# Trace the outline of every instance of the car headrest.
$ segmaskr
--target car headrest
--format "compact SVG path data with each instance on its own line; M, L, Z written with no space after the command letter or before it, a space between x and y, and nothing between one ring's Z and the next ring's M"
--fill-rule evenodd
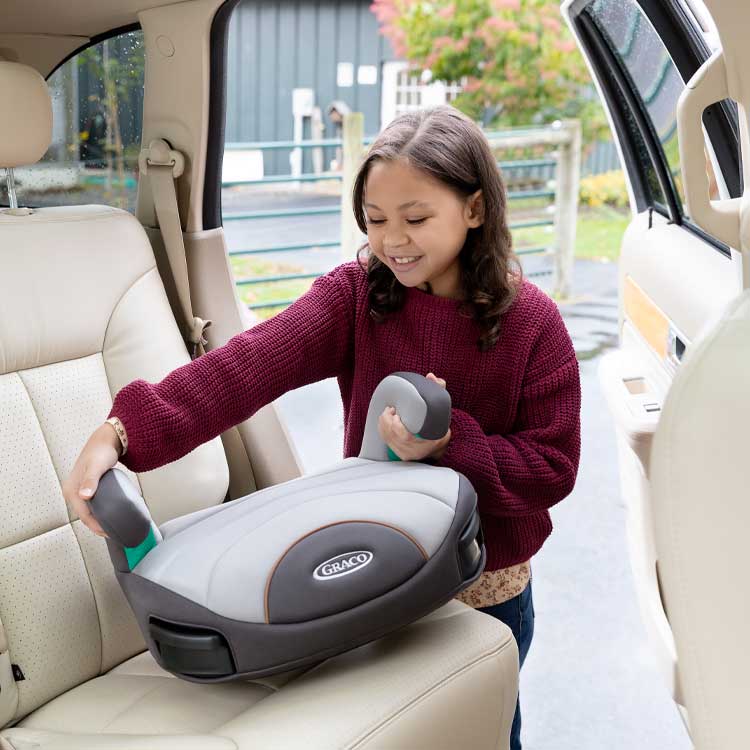
M52 114L51 99L45 79L35 69L23 64L0 60L0 109L3 113L0 119L0 168L24 166L36 163L45 153L50 145L52 129Z

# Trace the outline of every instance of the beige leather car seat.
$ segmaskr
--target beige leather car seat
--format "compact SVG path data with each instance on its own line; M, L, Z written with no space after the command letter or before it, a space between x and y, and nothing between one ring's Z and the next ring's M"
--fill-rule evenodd
M747 645L750 599L747 576L750 571L750 488L748 484L748 447L746 435L750 421L750 291L746 291L730 303L719 322L688 352L671 386L655 435L651 458L657 554L663 599L675 639L680 666L680 680L696 750L731 750L748 747L748 719L750 655Z
M15 748L83 750L90 748L237 750L369 748L471 748L475 750L506 748L517 694L517 650L510 631L500 623L455 601L400 632L299 673L232 684L199 685L182 681L160 670L146 651L132 615L113 576L104 541L88 531L66 506L60 488L88 436L105 419L116 391L136 377L156 381L190 360L169 307L146 234L133 215L103 205L14 211L0 209L0 743ZM15 63L0 62L0 167L26 166L40 159L49 145L51 109L46 84L35 70ZM138 484L157 522L223 501L229 473L219 437L172 464L130 478Z

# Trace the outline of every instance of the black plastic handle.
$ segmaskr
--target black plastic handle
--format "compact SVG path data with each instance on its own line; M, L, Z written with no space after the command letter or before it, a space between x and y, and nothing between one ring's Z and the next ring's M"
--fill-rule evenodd
M152 519L147 507L137 488L122 470L114 468L105 472L100 479L96 492L89 502L92 513L107 535L115 542L126 548L135 548L144 542L152 527Z

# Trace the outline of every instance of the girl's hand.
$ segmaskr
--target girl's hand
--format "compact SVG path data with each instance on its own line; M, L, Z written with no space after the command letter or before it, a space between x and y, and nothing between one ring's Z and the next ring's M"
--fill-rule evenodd
M96 534L105 537L105 533L91 512L88 502L95 493L101 476L118 462L120 450L120 441L112 425L106 422L92 434L77 459L70 474L64 481L62 487L64 498L85 525Z
M437 440L430 440L418 438L410 433L402 423L394 407L388 407L380 414L378 425L380 436L397 456L404 461L417 461L427 458L441 458L450 440L451 434L450 430L441 438ZM428 373L427 377L445 388L446 380L437 377L432 373Z

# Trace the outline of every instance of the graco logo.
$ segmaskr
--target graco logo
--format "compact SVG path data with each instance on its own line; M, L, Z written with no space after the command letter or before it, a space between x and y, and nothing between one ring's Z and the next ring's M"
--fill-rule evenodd
M316 567L313 574L315 579L323 581L328 580L350 574L362 569L373 560L373 553L369 551L355 551L341 554L327 560Z

